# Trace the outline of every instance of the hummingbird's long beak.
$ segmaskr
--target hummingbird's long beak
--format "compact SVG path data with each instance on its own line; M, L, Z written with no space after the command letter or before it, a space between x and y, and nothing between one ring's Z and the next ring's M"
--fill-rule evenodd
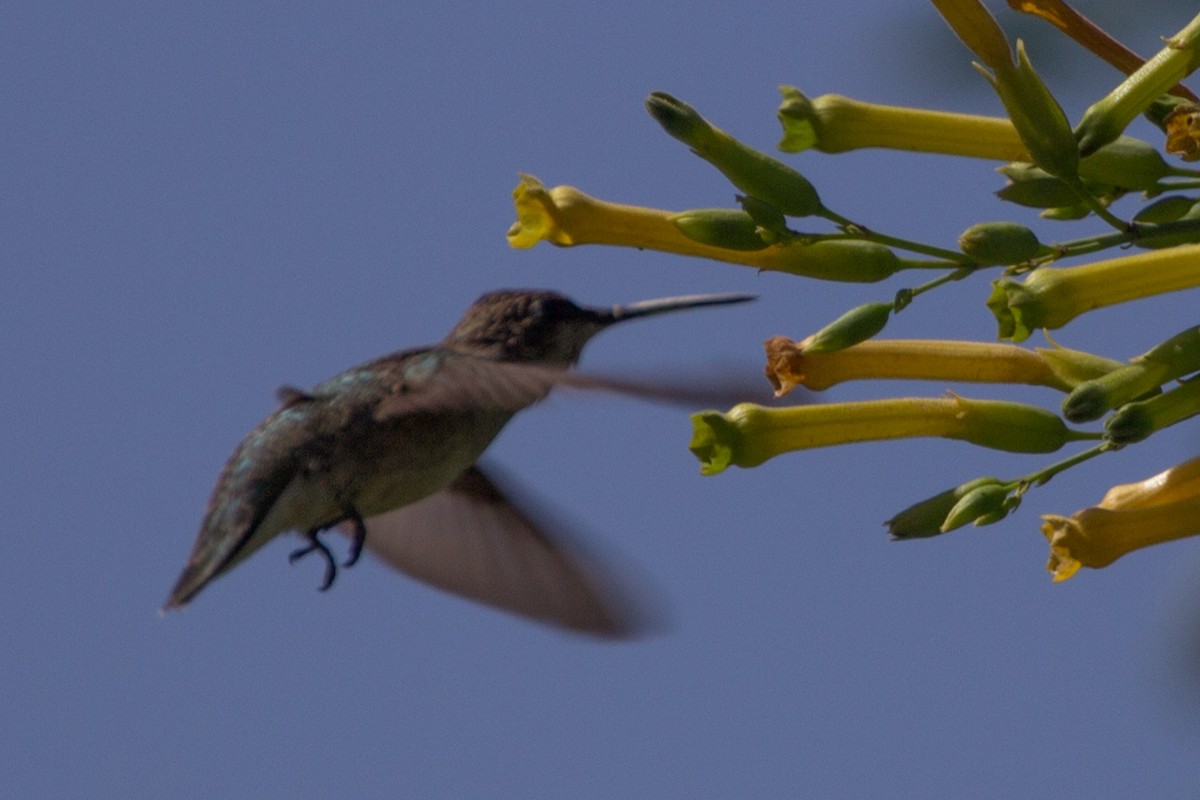
M703 294L680 296L641 301L621 306L614 306L609 313L612 322L661 314L681 310L705 306L734 304L746 302L756 299L757 295L742 293L721 293L717 294Z

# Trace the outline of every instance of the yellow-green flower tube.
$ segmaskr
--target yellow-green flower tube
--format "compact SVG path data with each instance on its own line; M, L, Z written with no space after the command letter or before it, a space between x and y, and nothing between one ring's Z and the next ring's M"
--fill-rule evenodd
M797 343L785 337L774 337L764 343L767 360L766 374L780 397L799 384L812 391L820 391L846 381L872 379L907 379L1037 385L1068 391L1075 385L1073 373L1062 369L1062 359L1047 358L1045 349L1030 350L1016 345L952 340L871 340L832 353L816 354L808 352L804 342ZM1120 367L1120 362L1111 362L1112 367Z
M1200 63L1200 15L1168 41L1165 46L1104 98L1092 105L1084 114L1075 132L1081 151L1086 155L1118 137L1133 119L1180 80L1193 72Z
M907 267L931 267L930 263L899 258L890 248L874 242L846 239L818 240L812 243L795 240L751 250L743 249L747 241L737 239L738 248L721 247L689 237L677 223L683 218L685 228L700 219L695 212L676 212L600 201L569 185L547 188L533 176L523 175L513 194L517 218L506 235L512 248L527 249L544 240L558 246L601 244L662 251L815 278L847 282L878 282Z
M1070 516L1044 515L1041 529L1049 542L1051 551L1047 567L1056 582L1071 578L1080 567L1103 568L1131 551L1200 533L1200 458L1196 458L1140 482L1112 487L1098 506L1083 509Z
M1168 391L1146 400L1127 403L1114 411L1105 424L1106 438L1115 444L1124 445L1141 441L1156 432L1200 413L1200 375L1181 383Z
M784 133L778 147L783 152L798 152L810 148L830 154L871 147L962 156L1003 161L1028 161L1030 157L1010 121L1000 117L991 117L868 103L835 94L826 94L810 100L794 86L780 86L784 99L777 112Z
M987 304L997 318L1000 338L1022 341L1038 328L1056 329L1063 326L1084 312L1150 296L1200 286L1200 245L1184 245L1165 250L1144 253L1068 268L1043 267L1033 270L1022 283L1008 279L995 281Z
M1111 510L1132 511L1176 502L1200 495L1200 457L1196 457L1142 481L1114 486L1108 490L1097 507Z
M726 413L707 411L691 415L694 432L689 448L701 462L703 475L717 474L730 465L750 468L784 452L860 442L901 438L938 437L964 440L980 446L1012 452L1039 453L1054 452L1078 435L1069 430L1057 415L1038 407L1006 401L974 400L953 395L943 398L903 398L783 408L768 408L750 403L739 404Z

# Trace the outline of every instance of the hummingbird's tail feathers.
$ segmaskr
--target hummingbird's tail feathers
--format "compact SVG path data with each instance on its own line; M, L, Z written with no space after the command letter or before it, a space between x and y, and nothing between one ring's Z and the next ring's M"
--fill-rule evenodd
M277 525L271 516L277 505L277 501L292 481L294 470L289 463L272 460L258 461L251 457L255 440L277 417L273 415L244 439L224 467L214 488L187 562L162 609L166 611L182 607L210 583L260 548L275 534L291 527Z
M448 488L425 499L366 520L366 548L395 569L435 587L528 618L584 634L617 639L633 638L652 627L647 603L623 585L622 576L590 552L586 554L572 543L569 547L556 529L552 537L476 467L469 468Z

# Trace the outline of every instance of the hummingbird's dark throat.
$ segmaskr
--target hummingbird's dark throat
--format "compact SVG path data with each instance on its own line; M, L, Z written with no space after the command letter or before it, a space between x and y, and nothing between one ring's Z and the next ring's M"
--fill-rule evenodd
M337 564L328 546L319 538L319 534L343 522L351 522L352 529L350 546L348 556L341 566L346 567L353 566L359 559L365 542L366 534L365 523L357 510L351 509L346 512L345 516L328 524L310 529L303 534L308 541L307 545L296 550L289 554L289 563L293 563L314 552L319 552L325 560L326 569L323 583L318 589L325 592L333 585L337 574Z

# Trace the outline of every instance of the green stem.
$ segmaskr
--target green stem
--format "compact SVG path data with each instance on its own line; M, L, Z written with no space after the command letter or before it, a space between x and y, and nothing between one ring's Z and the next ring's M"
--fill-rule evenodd
M1123 232L1128 232L1131 226L1130 222L1122 220L1107 209L1084 185L1081 179L1076 174L1073 180L1067 182L1085 204L1099 217L1116 229Z
M820 215L836 224L848 233L852 233L855 237L920 254L961 264L969 264L973 261L963 253L907 240L880 233L852 221L828 209L822 209Z
M1111 450L1118 449L1109 442L1102 443L1042 469L1024 476L1018 480L1020 487L1017 491L1022 494L1029 488L1045 484L1058 474L1072 467L1089 460Z

